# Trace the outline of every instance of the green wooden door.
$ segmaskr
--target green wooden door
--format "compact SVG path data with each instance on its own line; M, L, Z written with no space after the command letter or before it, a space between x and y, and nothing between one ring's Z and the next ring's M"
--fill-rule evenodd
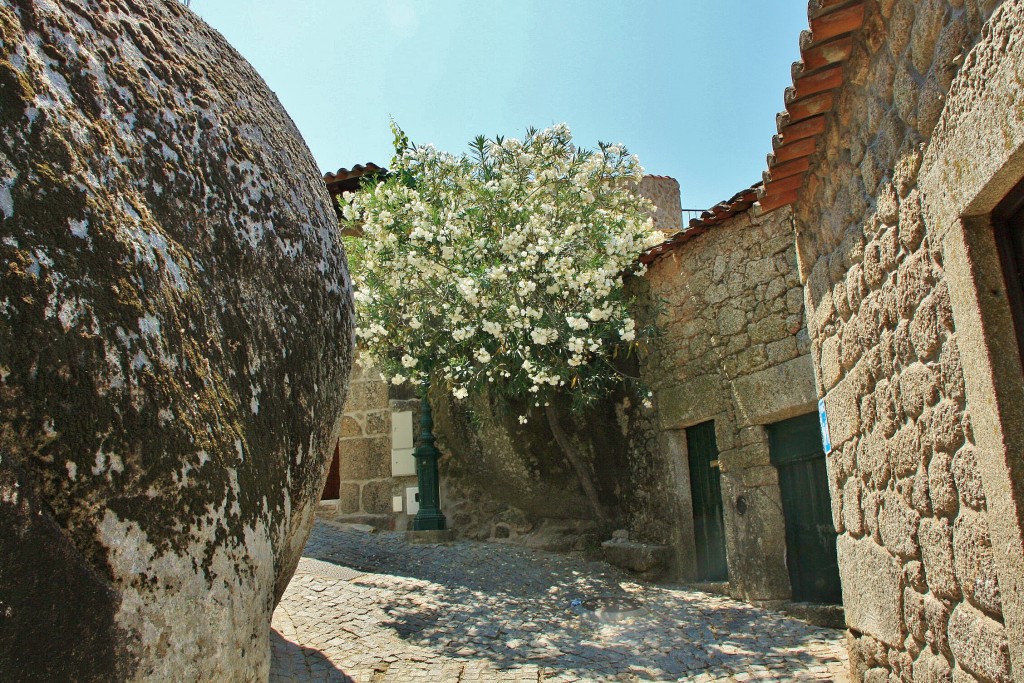
M837 604L841 603L841 591L837 558L836 539L837 535L833 524L825 458L822 448L818 415L814 413L768 425L771 461L778 469L786 528L787 562L793 593L793 600Z
M720 477L714 422L710 421L686 429L696 548L697 579L707 581L725 581L728 577L726 557Z

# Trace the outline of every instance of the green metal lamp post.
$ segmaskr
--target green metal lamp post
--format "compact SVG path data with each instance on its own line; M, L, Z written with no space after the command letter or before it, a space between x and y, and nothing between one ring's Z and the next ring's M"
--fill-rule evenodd
M446 530L446 520L440 508L438 460L439 454L434 445L433 420L428 394L429 385L423 389L421 403L420 444L413 453L416 463L420 507L413 520L413 529L417 531Z

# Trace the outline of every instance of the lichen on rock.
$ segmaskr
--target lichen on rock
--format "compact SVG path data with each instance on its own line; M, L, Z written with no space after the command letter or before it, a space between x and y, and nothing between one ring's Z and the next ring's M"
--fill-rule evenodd
M269 617L298 561L326 472L326 459L344 399L352 349L351 286L331 204L312 157L275 95L222 37L177 2L0 0L0 556L0 668L57 680L257 680L267 676Z

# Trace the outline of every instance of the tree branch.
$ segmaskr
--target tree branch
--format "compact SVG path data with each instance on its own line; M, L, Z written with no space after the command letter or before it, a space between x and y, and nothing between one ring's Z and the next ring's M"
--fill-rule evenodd
M597 492L585 462L562 426L555 406L549 402L545 409L545 413L551 430L556 442L574 469L578 479L597 521L603 525L608 523L608 517L601 506Z

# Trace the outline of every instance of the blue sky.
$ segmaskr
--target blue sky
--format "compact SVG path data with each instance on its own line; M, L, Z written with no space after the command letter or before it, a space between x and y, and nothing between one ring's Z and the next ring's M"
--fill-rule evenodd
M760 179L793 61L798 57L798 33L807 27L806 0L345 0L304 0L288 3L259 0L192 0L191 8L222 33L253 64L292 115L323 172L370 161L386 165L392 153L389 117L394 117L414 141L458 153L477 134L519 137L527 127L566 122L579 145L593 147L598 140L625 143L649 173L674 176L681 184L683 208L706 208Z

